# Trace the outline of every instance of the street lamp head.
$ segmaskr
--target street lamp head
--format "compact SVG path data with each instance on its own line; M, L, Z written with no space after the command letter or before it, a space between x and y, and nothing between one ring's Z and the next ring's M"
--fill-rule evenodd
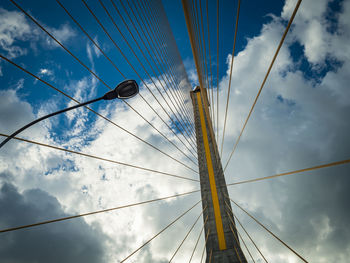
M104 100L111 100L116 98L123 99L127 99L133 97L138 94L139 90L137 82L134 80L125 80L117 85L115 89L106 93L103 97Z

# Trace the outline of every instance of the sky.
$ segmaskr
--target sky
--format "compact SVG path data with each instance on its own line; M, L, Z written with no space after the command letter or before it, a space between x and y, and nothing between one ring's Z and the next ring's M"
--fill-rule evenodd
M350 155L349 146L350 82L350 1L322 0L316 1L304 0L301 5L235 153L225 172L226 183L231 183L348 159ZM13 140L0 150L0 229L129 204L200 189L197 182L157 174ZM349 207L349 165L343 165L259 182L228 187L230 196L310 262L347 262L350 256ZM200 193L195 193L176 198L7 233L0 234L0 262L119 262L186 210L200 200ZM170 140L190 156L185 136L170 131L155 112L170 126L175 126L145 86L156 92L157 81L152 81L97 1L86 1L140 75L136 74L91 15L83 2L63 0L63 4L124 74L118 73L115 68L90 41L56 1L15 1L112 88L126 78L137 80L143 100L138 96L127 101ZM224 166L238 136L296 3L295 0L280 1L242 1L234 58L229 109L222 161ZM84 108L39 123L19 135L23 138L190 178L197 179L197 174ZM102 95L109 90L9 1L0 1L0 54L11 60L79 101L85 101ZM9 134L38 117L75 104L63 95L1 59L0 64L0 133ZM195 165L122 101L101 102L91 105L94 110L194 169ZM222 135L224 112L229 79L237 1L220 1L219 81L219 106L219 143ZM199 204L171 227L130 258L127 262L167 262L201 212ZM182 69L178 70L182 93L187 97L192 86L198 84L185 21L180 1L163 0L163 6L188 75L190 86ZM300 260L232 204L235 213L251 235L269 262L300 262ZM185 262L189 260L203 224L201 217L172 262ZM216 42L215 27L215 1L209 1L212 44ZM123 33L127 34L125 26L109 1L102 1L113 14ZM193 261L200 262L204 241L202 234ZM242 233L257 263L264 261ZM211 58L213 69L217 69L215 44L213 44ZM133 47L148 71L152 72L132 40ZM165 45L165 49L177 58L173 47ZM155 80L165 76L150 73ZM154 106L155 111L150 110L145 101ZM120 2L116 1L118 9L124 10ZM155 11L160 2L154 1ZM192 107L187 100L187 110Z

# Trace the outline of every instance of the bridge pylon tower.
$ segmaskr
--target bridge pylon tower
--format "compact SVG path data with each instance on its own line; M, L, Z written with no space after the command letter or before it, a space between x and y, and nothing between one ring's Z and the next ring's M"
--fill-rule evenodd
M230 202L228 198L228 193L221 162L209 113L209 103L206 90L205 88L196 87L191 93L191 97L193 105L196 135L197 139L197 146L200 181L202 201L202 205L204 210L203 217L205 225L206 251L207 255L206 262L219 263L243 263L247 262L241 248L237 232Z

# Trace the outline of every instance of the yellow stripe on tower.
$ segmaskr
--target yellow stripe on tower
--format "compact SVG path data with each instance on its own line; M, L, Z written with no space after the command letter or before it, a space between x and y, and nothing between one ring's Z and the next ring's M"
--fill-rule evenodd
M215 218L217 234L218 236L219 250L226 250L226 243L224 234L222 221L219 202L218 198L216 185L214 176L214 172L212 162L211 154L209 146L208 138L203 109L200 92L196 93L198 105L202 131L205 151L206 158L209 177L210 186Z

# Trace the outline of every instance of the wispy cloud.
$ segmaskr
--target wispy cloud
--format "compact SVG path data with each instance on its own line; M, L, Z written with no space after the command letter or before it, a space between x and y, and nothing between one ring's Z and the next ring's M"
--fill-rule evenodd
M60 42L65 45L69 41L76 36L76 32L67 24L61 24L59 28L47 27L48 31ZM50 37L45 33L44 32L40 32L41 36L46 40L43 42L48 49L59 48L61 47Z
M18 11L9 11L0 7L0 49L2 49L9 58L14 58L28 54L28 47L23 47L22 43L29 41L32 44L28 45L35 51L37 51L37 45L50 49L56 48L60 46L55 42L28 20L22 12ZM48 31L60 41L64 43L76 36L76 32L67 24L62 24L57 28L51 27L47 27Z
M41 76L45 75L52 76L53 74L54 73L50 70L45 68L43 68L39 70L39 74L43 75Z
M9 11L0 7L0 48L6 52L10 58L13 58L27 54L27 49L23 48L18 45L18 41L23 41L27 40L31 38L31 32L30 27L27 22L23 14L19 12L15 11Z

